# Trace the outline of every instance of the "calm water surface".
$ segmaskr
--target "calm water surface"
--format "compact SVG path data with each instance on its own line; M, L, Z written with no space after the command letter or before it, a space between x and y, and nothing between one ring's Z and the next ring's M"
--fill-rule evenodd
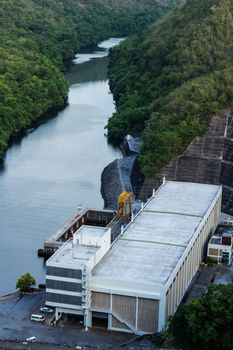
M55 117L33 130L29 130L26 135L13 145L7 152L3 168L0 172L0 295L12 292L15 288L16 279L23 273L27 271L34 275L38 283L44 283L44 264L43 259L37 257L37 249L43 246L44 239L72 215L80 204L85 207L102 209L103 201L100 192L100 179L103 168L114 159L121 157L120 151L108 144L103 132L108 118L114 111L114 105L112 96L109 92L109 87L106 75L108 59L108 48L118 44L121 39L109 39L99 45L99 49L90 53L78 54L68 75L70 83L69 98L69 105Z

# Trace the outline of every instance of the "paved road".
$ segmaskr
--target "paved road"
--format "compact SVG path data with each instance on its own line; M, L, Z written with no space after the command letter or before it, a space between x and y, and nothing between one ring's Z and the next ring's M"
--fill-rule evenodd
M127 341L132 338L132 335L120 333L115 333L104 330L96 331L98 330L91 330L85 331L83 327L71 326L64 326L60 325L56 326L50 326L42 323L30 321L30 317L32 313L38 313L39 308L44 302L44 294L38 294L36 295L26 295L22 297L16 297L11 300L0 302L0 340L14 340L25 341L25 338L32 336L36 336L39 341L44 343L59 344L65 344L73 346L79 345L82 346L114 348L118 345Z

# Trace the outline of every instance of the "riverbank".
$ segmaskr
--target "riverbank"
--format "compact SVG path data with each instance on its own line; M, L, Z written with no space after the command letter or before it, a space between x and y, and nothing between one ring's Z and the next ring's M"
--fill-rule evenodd
M7 150L15 144L19 144L23 138L27 137L29 134L33 132L42 125L45 124L54 118L56 118L60 112L68 106L68 96L66 96L62 105L55 107L53 107L46 111L35 120L31 120L30 124L25 126L18 130L13 133L9 138L7 142L7 146L6 147L0 155L0 165L2 165L2 169L4 166L4 162L6 155Z
M122 40L118 38L112 38L102 43L100 49L95 48L93 52L82 53L78 55L83 63L75 62L67 77L70 83L69 94L69 104L54 118L48 118L37 127L28 129L24 136L17 138L7 152L3 166L0 170L0 220L1 224L0 237L2 243L0 248L1 278L0 295L5 295L12 291L19 276L28 271L34 276L38 285L45 283L44 260L37 257L37 251L50 234L66 221L69 216L81 206L88 208L102 208L104 204L100 191L100 180L103 169L115 159L121 157L121 151L108 143L104 134L104 128L110 115L115 112L115 107L112 94L109 94L109 87L106 73L108 62L108 48ZM14 237L13 241L8 237Z
M0 156L2 156L8 147L9 139L18 132L30 126L34 120L39 119L47 111L54 107L61 107L68 93L68 88L64 73L67 66L74 56L80 50L112 36L126 36L139 32L174 6L172 0L167 1L166 5L148 0L141 1L133 0L129 2L121 0L109 2L108 0L93 0L89 2L74 1L68 2L61 0L53 2L42 2L27 0L19 7L16 1L5 1L1 3L1 32L5 33L2 37L0 64L1 64L1 86L0 91L1 101L0 138Z

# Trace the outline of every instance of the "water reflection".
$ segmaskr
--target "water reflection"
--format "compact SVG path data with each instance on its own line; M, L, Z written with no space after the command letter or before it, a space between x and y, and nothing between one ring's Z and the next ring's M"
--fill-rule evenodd
M73 63L71 73L70 71L67 75L68 80L71 85L74 84L88 82L102 81L106 81L107 79L107 75L108 57L104 56L106 57L100 58L95 58L91 60L86 62L82 66Z

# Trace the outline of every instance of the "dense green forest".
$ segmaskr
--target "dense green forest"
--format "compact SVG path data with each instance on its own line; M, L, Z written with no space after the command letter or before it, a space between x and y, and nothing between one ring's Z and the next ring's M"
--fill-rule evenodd
M0 41L0 157L2 156L11 136L30 125L35 120L49 110L61 108L66 101L68 88L64 73L65 66L79 49L88 45L96 43L100 40L110 36L119 35L123 36L140 31L174 6L175 0L157 1L149 0L27 0L1 0L0 11L0 28L1 32Z
M221 349L228 350L232 350L233 324L233 320L232 316L233 308L233 284L227 285L211 285L206 293L201 298L193 300L185 305L179 307L177 312L170 320L168 329L161 337L166 339L167 336L171 339L182 349L217 350Z
M155 173L173 157L181 153L194 138L206 131L211 117L217 111L233 103L233 2L229 0L188 0L183 6L170 13L157 22L144 33L125 42L111 52L111 59L109 75L111 88L117 104L117 111L109 121L107 126L109 138L119 141L128 133L142 136L144 141L139 157L142 171L147 175Z

